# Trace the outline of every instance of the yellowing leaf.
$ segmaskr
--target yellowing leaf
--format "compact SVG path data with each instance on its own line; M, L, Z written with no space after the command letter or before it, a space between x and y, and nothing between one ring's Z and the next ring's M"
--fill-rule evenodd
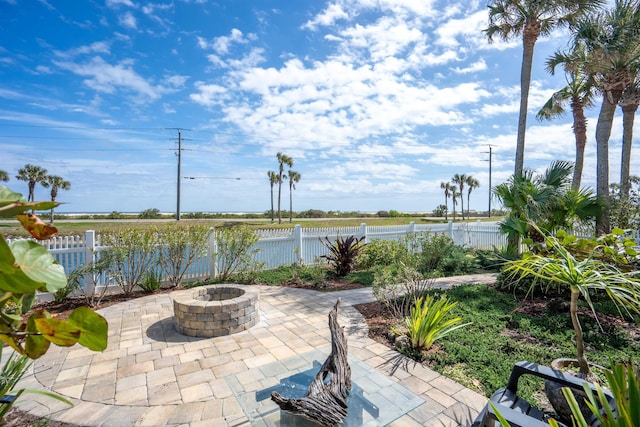
M35 319L35 324L38 331L49 341L59 346L71 346L78 342L81 332L79 328L68 322L53 318L45 319L47 318Z
M34 214L29 213L25 214L20 214L16 216L22 225L31 235L33 237L40 240L44 240L56 235L58 231L56 227L51 226L45 223L37 216Z

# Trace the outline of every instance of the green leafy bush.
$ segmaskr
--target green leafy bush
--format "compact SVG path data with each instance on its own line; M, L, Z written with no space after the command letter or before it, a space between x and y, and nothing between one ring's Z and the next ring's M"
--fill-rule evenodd
M463 248L456 246L451 238L442 233L421 232L408 235L402 240L410 252L414 254L416 269L423 274L427 274L437 276L445 276L470 273L475 267L475 259L468 255L468 251Z
M216 279L223 281L228 280L231 276L241 272L254 274L261 267L260 263L255 261L254 256L258 249L252 247L258 242L258 237L254 232L249 229L243 228L231 228L220 230L216 232L216 237L215 254L218 265L218 273Z
M99 253L94 255L93 262L83 264L75 270L70 273L69 277L69 281L80 293L80 295L90 307L98 307L109 290L109 279L100 289L98 285L104 277L108 275L111 262L108 258L103 258Z
M405 322L407 329L407 335L413 348L421 350L429 350L435 341L446 336L457 329L461 328L471 323L460 324L462 317L451 317L450 312L457 304L457 302L450 302L444 294L437 300L431 295L427 295L426 298L422 297L416 299L409 316L405 318Z
M109 265L109 274L114 279L125 295L130 295L136 286L140 284L146 271L150 269L154 261L156 238L156 232L150 229L134 228L128 228L120 230L107 232L101 236L101 244L107 247L100 255Z
M171 224L156 229L156 239L162 246L157 262L164 272L169 283L174 287L180 285L189 267L198 259L206 255L209 237L212 231L210 227L203 225L193 224L189 224L185 226Z
M356 264L359 268L366 269L372 268L378 266L389 266L395 264L408 262L410 255L407 247L403 242L396 240L387 240L375 239L368 243L360 252L356 258Z
M325 247L329 250L329 254L320 257L326 259L336 276L343 277L350 273L355 266L356 258L361 250L365 247L364 237L358 238L354 236L350 236L344 239L338 236L335 243L331 242L328 237L320 240Z

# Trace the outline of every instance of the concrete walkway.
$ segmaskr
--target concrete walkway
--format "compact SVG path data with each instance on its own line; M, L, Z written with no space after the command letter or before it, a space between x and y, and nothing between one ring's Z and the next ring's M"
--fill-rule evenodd
M352 305L375 300L369 288L329 293L278 287L256 287L260 292L259 312L260 322L249 330L226 337L194 338L178 334L174 328L171 294L152 295L112 306L98 311L109 321L109 341L107 351L95 353L78 346L63 348L52 346L47 354L36 361L19 387L52 390L71 400L75 406L71 408L60 402L34 394L25 395L16 403L20 409L37 415L83 426L269 426L308 425L281 412L268 397L271 390L280 388L303 375L307 375L323 362L331 348L327 316L337 299L341 298L339 323L344 326L349 348L349 361L353 371L354 395L360 409L350 411L348 425L435 426L468 426L487 401L484 397L368 338L366 322ZM495 280L495 275L477 275L437 280L438 287L447 287L461 283L487 283Z

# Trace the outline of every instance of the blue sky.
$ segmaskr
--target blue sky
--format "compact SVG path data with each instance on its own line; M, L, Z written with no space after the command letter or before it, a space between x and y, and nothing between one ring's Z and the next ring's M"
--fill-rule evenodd
M181 211L267 211L271 205L267 171L277 169L276 152L290 155L301 178L293 195L294 209L429 212L445 200L440 184L459 172L475 176L482 186L471 193L471 209L486 210L488 204L489 144L493 151L493 186L507 179L513 173L519 97L519 79L522 49L520 40L488 44L482 33L488 22L486 1L390 0L267 1L261 0L177 0L158 2L127 0L86 1L0 0L0 168L10 173L9 187L26 194L26 184L13 178L19 168L30 162L70 181L72 190L59 193L63 212L139 211L150 208L176 212L177 128L190 129L182 131ZM542 170L554 159L574 160L575 152L570 116L550 122L536 122L535 113L554 92L566 83L562 74L551 76L544 71L545 58L566 43L565 33L558 32L536 44L524 167ZM582 185L595 187L595 129L599 105L588 111L590 130ZM617 114L610 145L611 182L618 182L622 121ZM36 199L48 199L48 190L37 187ZM632 174L640 174L640 162L632 160ZM288 206L288 185L283 191L283 209Z

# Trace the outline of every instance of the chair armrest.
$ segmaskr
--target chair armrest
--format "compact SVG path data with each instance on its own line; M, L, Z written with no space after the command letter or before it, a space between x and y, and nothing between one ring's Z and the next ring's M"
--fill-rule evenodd
M520 361L515 364L513 368L506 388L517 394L517 386L519 378L524 374L528 374L545 379L557 382L563 386L581 390L583 390L583 384L586 382L595 394L596 390L595 385L585 380L549 367L526 361ZM610 402L614 400L610 392L604 391L605 394Z
M549 424L543 421L538 420L506 406L493 403L502 417L510 423L511 427L549 427ZM486 417L497 421L498 419L494 410L491 405L487 404L486 411ZM486 422L481 425L487 425Z

